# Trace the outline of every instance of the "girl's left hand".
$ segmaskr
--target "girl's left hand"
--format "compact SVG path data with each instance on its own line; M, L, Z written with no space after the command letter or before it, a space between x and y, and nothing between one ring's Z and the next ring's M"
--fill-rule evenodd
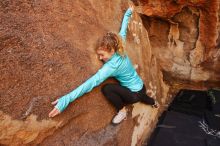
M53 107L55 108L49 113L49 117L53 117L61 113L60 112L56 107ZM57 102L58 104L58 99L56 100L53 102L52 101L52 105L55 105L56 106Z
M134 5L131 1L129 4L129 7L133 13L134 10Z

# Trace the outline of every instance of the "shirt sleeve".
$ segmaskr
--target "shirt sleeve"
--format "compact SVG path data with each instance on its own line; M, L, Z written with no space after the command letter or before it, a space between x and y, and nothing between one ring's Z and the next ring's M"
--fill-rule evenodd
M115 70L115 68L107 63L105 63L102 67L102 68L98 70L98 72L82 84L74 90L66 95L58 99L58 103L57 103L56 107L60 112L64 111L66 107L67 107L69 103L74 101L77 98L90 91L95 87L102 83L105 80L112 75Z
M127 33L127 29L130 18L132 14L132 10L130 8L128 9L127 10L124 15L123 22L122 20L121 28L119 34L122 38L125 43Z

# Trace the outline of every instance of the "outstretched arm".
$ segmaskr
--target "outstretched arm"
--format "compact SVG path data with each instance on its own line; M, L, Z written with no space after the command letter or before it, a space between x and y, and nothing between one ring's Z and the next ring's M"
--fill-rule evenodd
M102 83L105 80L109 77L111 76L115 69L115 68L111 66L107 63L105 64L104 64L102 68L94 75L85 82L78 87L74 90L68 94L64 96L53 102L51 103L55 105L54 109L49 113L49 117L53 117L60 113L60 112L64 111L67 106L68 106L70 102L72 102L77 98L90 91L95 87Z
M130 5L130 6L125 13L124 16L121 26L121 28L119 34L122 38L124 42L126 41L127 29L130 18L134 9L133 5Z

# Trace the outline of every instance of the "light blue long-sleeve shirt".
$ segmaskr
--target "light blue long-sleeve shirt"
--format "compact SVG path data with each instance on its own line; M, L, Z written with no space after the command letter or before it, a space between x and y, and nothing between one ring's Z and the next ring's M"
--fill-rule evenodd
M90 78L74 90L66 95L58 99L58 104L57 102L56 108L61 112L67 107L69 103L73 101L77 98L90 91L95 87L99 85L108 78L110 77L114 77L119 81L122 86L126 87L131 90L131 91L136 92L141 90L143 86L143 82L142 80L137 73L132 64L128 56L123 57L118 54L119 53L114 53L112 57L103 65L101 69L99 69L97 73ZM125 42L126 38L128 23L131 16L132 12L129 8L124 15L124 16L119 34Z

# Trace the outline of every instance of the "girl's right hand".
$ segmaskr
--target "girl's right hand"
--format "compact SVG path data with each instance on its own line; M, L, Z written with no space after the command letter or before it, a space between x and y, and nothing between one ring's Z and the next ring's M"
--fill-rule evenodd
M60 112L56 107L53 107L55 108L49 113L49 117L53 117L61 113ZM58 99L56 100L53 102L52 101L52 105L55 105L56 106L57 102L58 104Z

